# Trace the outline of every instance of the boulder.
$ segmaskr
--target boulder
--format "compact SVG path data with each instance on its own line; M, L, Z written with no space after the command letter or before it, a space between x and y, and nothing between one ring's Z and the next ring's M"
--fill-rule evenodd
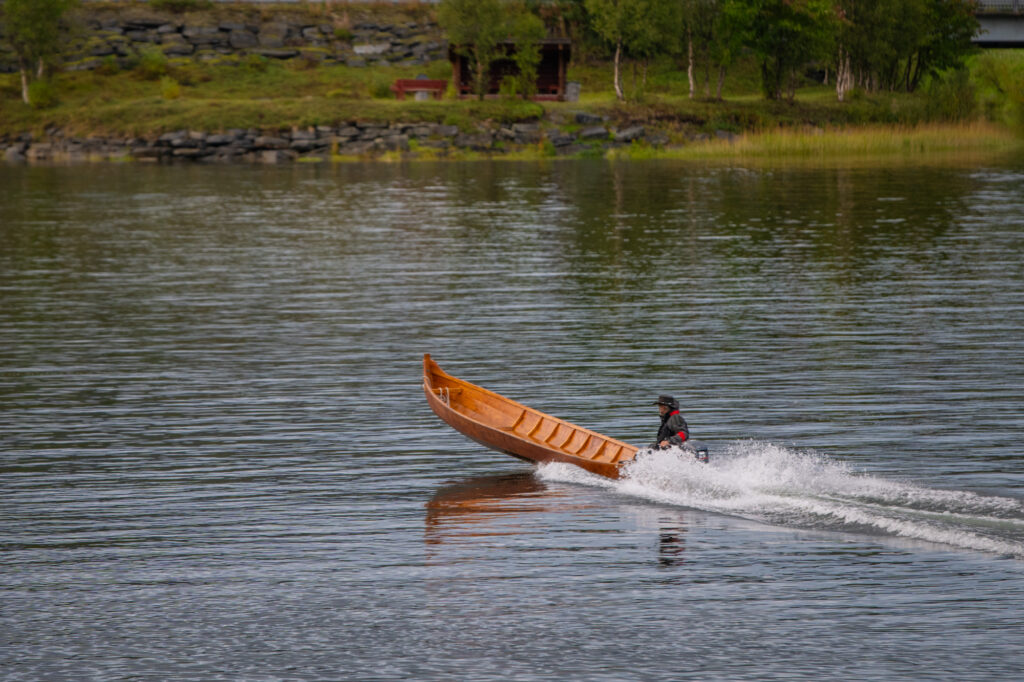
M599 126L592 126L582 129L579 133L578 137L582 140L590 140L607 139L608 135L608 130L603 126L597 125Z
M632 126L616 133L614 139L616 142L627 143L644 138L645 130L643 126Z
M593 114L585 112L577 112L575 115L575 119L576 123L586 126L592 126L600 124L604 121L603 117Z
M218 26L186 26L183 30L181 34L185 39L195 45L212 45L224 42L224 37Z
M574 136L558 131L548 136L548 139L556 148L571 145L574 141Z
M390 51L391 47L391 42L377 42L379 43L362 44L353 46L353 52L359 56L380 56Z
M257 36L255 34L243 29L239 30L232 30L228 37L228 43L232 49L246 49L256 47L259 43Z
M257 54L268 58L281 59L290 59L299 55L299 51L291 48L266 48L258 50Z
M261 47L273 49L284 48L289 28L287 24L276 22L261 25L258 38L258 42Z
M255 138L253 142L253 147L257 149L276 149L274 150L287 149L289 146L289 141L279 137L261 135Z

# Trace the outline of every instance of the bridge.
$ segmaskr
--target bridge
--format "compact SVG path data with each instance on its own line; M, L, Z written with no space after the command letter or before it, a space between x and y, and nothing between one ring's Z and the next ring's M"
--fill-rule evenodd
M973 42L982 47L1024 47L1024 0L977 0L978 8L977 15L981 28Z

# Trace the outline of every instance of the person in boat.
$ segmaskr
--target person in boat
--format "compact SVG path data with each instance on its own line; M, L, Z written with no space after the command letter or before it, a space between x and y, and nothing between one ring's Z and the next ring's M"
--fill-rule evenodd
M671 395L660 395L657 401L653 404L658 406L661 418L661 422L653 448L664 449L671 446L680 447L689 439L689 427L680 413L678 401Z

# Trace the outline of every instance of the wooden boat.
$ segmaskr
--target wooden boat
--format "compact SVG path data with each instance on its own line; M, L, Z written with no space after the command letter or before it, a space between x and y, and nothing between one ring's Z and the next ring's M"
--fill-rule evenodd
M424 354L424 391L429 405L436 414L456 430L482 445L528 461L569 463L605 477L618 478L624 464L634 459L638 448L533 409L493 392L445 373L429 355Z

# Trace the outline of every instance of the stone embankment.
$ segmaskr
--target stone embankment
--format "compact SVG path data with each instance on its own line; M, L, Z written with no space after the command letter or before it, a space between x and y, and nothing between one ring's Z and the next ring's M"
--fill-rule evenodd
M532 148L540 154L566 156L601 151L642 141L653 146L668 144L666 135L637 126L620 129L609 126L599 117L582 113L576 115L570 132L538 122L517 123L506 126L480 126L468 132L453 126L429 123L392 123L354 122L341 125L279 131L234 129L222 132L177 131L150 138L75 138L55 129L48 130L45 138L36 139L27 134L14 137L0 137L0 151L7 162L22 163L127 160L163 162L244 163L285 163L298 160L326 160L349 157L372 158L388 153L398 153L407 158L448 156L470 151L496 156Z
M285 60L299 58L319 63L341 63L354 67L395 64L418 65L447 58L447 43L440 28L429 18L412 20L408 17L389 23L367 19L350 20L346 14L339 15L281 11L270 14L242 7L222 8L215 12L180 14L143 9L136 8L83 11L73 17L67 30L63 69L68 71L91 70L112 66L131 69L145 51L157 51L171 59L191 59L209 61L253 56ZM0 40L0 72L15 73L17 65L13 51L4 49Z

